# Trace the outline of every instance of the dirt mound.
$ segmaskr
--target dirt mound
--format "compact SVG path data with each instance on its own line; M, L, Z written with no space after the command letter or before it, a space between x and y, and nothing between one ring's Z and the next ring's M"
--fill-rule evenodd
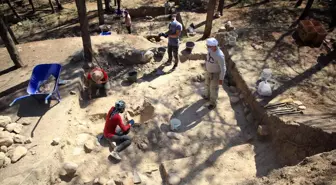
M319 154L309 157L305 158L302 162L295 166L287 167L273 171L270 175L258 181L251 182L251 184L258 184L262 185L275 184L336 184L336 150Z

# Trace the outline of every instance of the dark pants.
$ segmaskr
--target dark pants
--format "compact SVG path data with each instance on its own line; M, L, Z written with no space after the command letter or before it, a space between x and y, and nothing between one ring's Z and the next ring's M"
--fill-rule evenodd
M120 10L120 0L115 0L117 1L117 6L119 12Z
M172 60L173 55L174 55L175 63L176 64L178 64L179 60L178 53L179 46L174 46L168 45L168 62L171 62Z
M126 26L126 30L127 29L129 34L131 34L131 26Z
M131 139L128 135L127 137L128 132L124 133L123 133L119 127L117 127L116 132L116 134L110 138L105 138L111 142L116 142L117 146L115 150L116 152L120 152L127 148L127 147L131 145Z

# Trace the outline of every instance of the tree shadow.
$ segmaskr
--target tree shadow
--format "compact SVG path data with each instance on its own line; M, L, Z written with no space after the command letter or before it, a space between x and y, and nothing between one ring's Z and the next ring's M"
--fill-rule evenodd
M335 49L331 52L330 52L326 55L322 54L318 57L317 62L315 65L306 70L302 73L287 81L282 84L282 85L272 92L272 96L269 97L264 99L262 102L263 104L267 104L268 103L274 98L279 95L283 93L292 87L293 87L300 83L306 79L310 78L313 74L315 74L320 71L329 64L336 58L336 51Z
M7 69L0 71L0 76L11 72L19 68L15 66L11 66L13 67L10 67Z

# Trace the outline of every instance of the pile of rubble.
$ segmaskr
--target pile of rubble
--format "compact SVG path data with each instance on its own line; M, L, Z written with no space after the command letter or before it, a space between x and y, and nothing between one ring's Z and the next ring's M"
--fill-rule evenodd
M32 139L24 136L20 134L22 130L24 125L28 125L30 123L25 123L21 124L13 122L12 121L10 117L6 116L0 116L0 168L6 167L7 166L11 163L15 163L25 156L26 155L28 151L26 147L24 147L25 144L29 144L32 143Z

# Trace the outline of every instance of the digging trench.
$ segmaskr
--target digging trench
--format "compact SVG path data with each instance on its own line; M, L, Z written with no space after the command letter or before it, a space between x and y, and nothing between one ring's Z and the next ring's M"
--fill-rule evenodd
M301 123L297 123L293 121L289 122L284 121L280 117L268 114L264 107L262 100L258 99L251 90L243 79L241 74L236 66L234 61L230 58L229 49L225 47L223 51L226 57L227 71L229 71L229 78L230 83L235 85L242 92L244 96L243 102L245 107L248 107L252 112L255 118L254 125L256 128L260 125L266 125L269 133L268 138L272 141L273 147L277 154L277 157L282 166L291 165L296 165L305 158L316 154L333 150L336 148L336 134L326 132L319 128L311 127Z

